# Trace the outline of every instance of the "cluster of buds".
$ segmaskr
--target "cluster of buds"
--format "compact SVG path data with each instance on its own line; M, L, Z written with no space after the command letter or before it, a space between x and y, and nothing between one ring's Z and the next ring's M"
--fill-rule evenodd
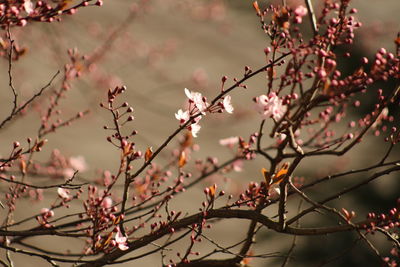
M373 212L368 213L367 215L368 223L364 225L363 224L363 228L367 230L367 232L374 232L376 231L378 227L388 231L400 227L400 214L399 209L400 205L398 205L396 205L398 206L391 209L386 213L377 214ZM398 200L398 203L400 204L400 200Z
M0 4L0 26L3 28L7 26L25 26L28 22L32 21L47 22L60 21L63 14L69 14L71 15L76 13L77 9L91 5L95 5L102 6L102 0L92 1L94 0L84 0L74 5L71 5L71 1L64 0L56 1L40 0L34 1L36 0L10 1L8 0Z
M115 214L118 210L116 206L113 206L113 202L111 197L107 194L107 190L99 191L98 187L92 186L88 186L88 196L84 203L85 212L85 216L92 221L92 224L86 232L90 238L87 242L92 244L94 249L92 252L94 252L108 248L108 242L105 242L106 240L111 241L100 234L118 224L124 218L124 214L116 215Z
M114 102L117 97L122 94L126 91L126 86L117 86L112 90L111 88L108 92L108 104L106 105L102 103L99 106L111 112L113 116L113 126L104 126L103 128L106 130L111 130L115 132L112 135L107 137L107 141L111 143L115 146L121 150L121 159L126 159L130 161L136 160L142 158L143 153L135 148L135 143L128 140L139 132L135 130L131 131L129 135L122 135L122 128L126 123L133 122L135 118L132 114L134 110L127 101L116 107ZM146 161L150 158L152 153L151 148L148 148L146 152ZM123 123L120 119L124 119Z
M47 228L53 227L54 226L50 224L49 221L50 218L54 217L54 211L47 208L42 208L39 216L36 216L36 219L41 226Z

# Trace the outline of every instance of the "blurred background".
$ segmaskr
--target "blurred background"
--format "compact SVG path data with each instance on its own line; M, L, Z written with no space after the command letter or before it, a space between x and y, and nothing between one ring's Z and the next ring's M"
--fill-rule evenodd
M222 75L229 76L228 85L233 83L232 79L242 77L246 65L255 70L267 63L263 49L269 45L269 39L264 35L250 0L211 1L183 0L153 0L146 3L125 0L105 1L103 7L90 7L81 9L73 16L64 16L61 23L33 23L24 28L12 28L12 34L20 46L27 48L27 53L13 64L14 83L22 98L27 98L47 83L57 70L62 70L68 59L67 50L76 47L80 54L90 56L96 55L95 60L88 70L82 72L82 77L72 83L72 88L60 106L62 110L61 118L68 118L79 111L90 110L90 114L79 121L48 136L48 144L35 160L46 162L55 148L68 157L84 157L87 167L82 176L94 181L104 169L115 173L119 160L119 152L105 140L109 133L102 128L111 122L111 115L99 107L99 103L106 99L107 90L118 85L126 85L128 89L124 97L134 109L135 121L129 127L139 132L135 139L138 147L143 150L150 146L155 148L179 126L173 114L185 104L184 88L199 92L211 99L219 93ZM253 97L265 93L266 79L261 75L247 82L248 89L237 89L231 94L235 111L233 115L223 114L209 116L201 121L202 128L196 141L201 149L193 157L201 159L211 155L223 161L233 155L230 150L219 145L219 139L240 135L246 138L258 130L260 120L255 110L251 108ZM355 70L362 55L372 56L380 47L386 47L389 52L394 48L393 41L399 29L400 21L400 5L398 0L373 1L354 0L351 5L360 11L355 15L364 25L357 33L352 58L344 63L344 68L350 73ZM324 158L305 160L297 175L310 180L331 172L363 166L375 162L377 153L383 154L384 148L373 146L376 137L368 137L372 141L342 158ZM322 260L336 256L357 238L351 234L299 239L291 266L315 266ZM223 177L212 177L191 191L189 199L183 195L178 208L188 211L196 211L204 199L203 188L212 184L218 179L227 179L222 187L229 193L235 193L246 187L247 182L263 180L259 171L266 163L260 159L246 164L242 172ZM399 194L399 183L392 177L362 189L350 198L341 199L341 208L344 203L361 214L375 209L380 210L390 206ZM40 125L40 107L49 104L44 100L22 118L8 125L0 134L0 153L6 156L14 140L24 144L27 137L34 138ZM292 237L282 237L262 230L254 249L253 254L268 253L280 255L289 249ZM352 246L344 257L328 266L375 266L368 264L377 260L363 243L356 245ZM238 241L237 229L246 229L248 223L223 221L215 225L212 236L222 246ZM8 86L8 61L0 60L1 100L0 114L2 118L8 114L12 104L12 96ZM19 208L16 216L20 219L39 212L41 208L52 202L51 198L40 202L26 201L24 208ZM278 266L283 258L272 257L263 259L257 258L250 262L250 266ZM136 262L120 266L160 265L160 257L156 254ZM14 255L16 266L38 266L38 259ZM81 242L61 244L58 238L48 239L49 246L59 245L61 251L79 247ZM161 164L167 160L176 141L161 155L157 162ZM316 199L323 197L323 192L309 192ZM345 183L332 185L332 190L343 188ZM289 5L297 6L304 1L288 1ZM259 1L262 7L274 1ZM203 244L198 251L207 251L207 245ZM322 1L314 1L317 10ZM77 203L71 208L81 208L81 204ZM381 245L382 238L378 236L376 242ZM44 241L33 238L33 243ZM299 202L293 202L295 208ZM60 84L59 77L55 84ZM304 25L309 26L306 19Z

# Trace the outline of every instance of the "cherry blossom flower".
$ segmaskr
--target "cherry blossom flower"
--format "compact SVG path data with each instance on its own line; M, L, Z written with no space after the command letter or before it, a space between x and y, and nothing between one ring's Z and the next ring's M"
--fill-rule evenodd
M66 179L71 179L75 173L75 170L71 168L67 168L63 170L62 173L63 177Z
M123 235L118 226L117 231L115 235L115 238L114 238L117 245L120 250L127 250L129 248L126 244L127 240L127 237Z
M275 92L271 92L268 96L264 95L260 95L259 97L256 97L256 108L259 113L264 117L262 118L270 118L270 117L277 121L278 120L282 118L285 113L287 109L287 106L283 105L283 101L277 96Z
M191 124L188 128L191 132L193 137L197 137L201 127L198 123L193 123L195 124Z
M186 88L185 87L184 91L189 100L190 103L194 103L195 107L202 113L205 114L205 112L207 109L209 105L206 100L207 99L203 98L202 94L197 92L192 92Z
M220 139L219 142L219 144L223 146L232 147L239 142L239 138L236 136L232 137L229 137L224 139Z
M294 12L295 16L299 16L302 17L306 16L308 12L307 8L302 5L299 5L295 10Z
M70 157L69 159L69 163L72 168L77 171L82 172L86 170L87 170L88 167L84 157L82 156L78 156L74 157Z
M226 111L227 112L231 114L231 112L232 114L234 109L231 103L231 96L227 95L229 96L226 96L223 100L223 104L222 102L223 107Z
M195 117L192 124L187 127L188 130L191 131L193 137L197 137L198 131L199 133L201 126L197 123L201 120L202 116L199 116ZM184 111L181 109L179 109L175 115L176 119L179 120L181 125L188 121L190 119L190 115L188 111Z
M32 12L33 14L34 8L34 7L31 1L29 0L25 0L24 4L24 8L25 10L28 14L29 16Z
M232 165L234 171L237 172L241 172L243 169L243 160L237 160L233 162Z
M113 202L111 198L109 197L105 197L101 203L101 206L106 209L110 209L112 206Z
M68 190L67 190L63 188L59 187L57 191L57 192L59 196L60 197L65 200L70 200L71 198L71 196L69 194Z
M308 12L307 8L302 5L300 5L294 10L295 18L295 22L298 23L302 23L302 17L306 16Z
M47 208L42 208L40 211L41 215L46 218L53 217L54 215L54 211Z
M180 123L181 125L188 121L190 117L190 116L188 111L184 111L181 109L179 109L175 114L175 118L180 121Z

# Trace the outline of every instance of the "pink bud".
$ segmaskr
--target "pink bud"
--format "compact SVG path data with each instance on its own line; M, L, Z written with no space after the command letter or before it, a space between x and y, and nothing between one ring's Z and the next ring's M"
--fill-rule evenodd
M353 8L350 10L350 14L354 14L358 12L358 10L354 8Z
M362 58L362 63L364 64L368 64L368 59L365 57Z
M13 143L14 149L19 147L20 145L21 144L17 141L14 141Z
M387 53L386 49L384 48L380 48L379 53L382 54L382 55Z

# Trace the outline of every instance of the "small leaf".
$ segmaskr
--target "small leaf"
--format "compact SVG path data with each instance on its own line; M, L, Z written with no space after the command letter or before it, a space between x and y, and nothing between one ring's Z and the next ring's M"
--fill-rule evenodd
M133 149L132 143L128 143L124 146L123 147L123 155L124 157L128 156L134 152Z
M288 171L290 164L291 163L287 162L283 164L283 165L275 176L274 176L272 184L279 184L285 177Z
M328 77L324 83L323 88L323 93L326 95L330 94L329 93L330 85L331 87L331 82L329 78Z
M25 176L26 172L27 165L26 163L22 158L20 161L20 169L23 175L24 174Z
M123 216L121 215L118 216L113 219L113 224L115 225L119 224Z
M254 1L253 4L253 8L256 10L257 14L257 15L261 15L261 12L257 1Z
M149 161L149 160L153 154L152 147L148 147L145 153L145 160L146 162Z
M111 242L113 234L111 231L107 236L107 239L104 241L103 246L104 248L106 246Z
M191 133L192 132L186 132L185 137L184 135L184 140L180 143L181 147L182 150L186 148L191 146L193 143L193 137Z
M212 198L216 197L215 196L215 194L217 186L215 183L214 185L210 186L209 189L209 196Z
M181 151L179 158L178 164L179 168L182 168L187 162L186 153L183 151Z
M266 186L269 187L271 180L271 176L268 171L264 168L263 167L261 171L265 180Z

